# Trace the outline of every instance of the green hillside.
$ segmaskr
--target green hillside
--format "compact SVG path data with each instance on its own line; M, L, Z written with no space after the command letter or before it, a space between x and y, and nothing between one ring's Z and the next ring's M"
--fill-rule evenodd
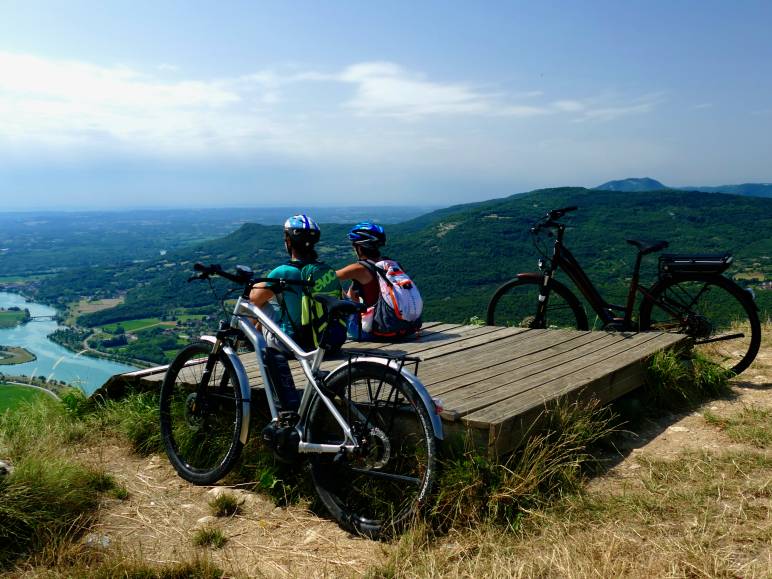
M415 278L426 300L425 319L459 321L481 315L494 288L518 272L535 270L538 257L529 233L530 225L550 208L578 204L579 210L571 215L565 242L609 299L619 301L624 294L635 253L624 239L670 240L670 252L733 252L737 260L728 273L748 283L772 278L772 238L766 233L772 229L772 199L670 190L638 193L626 193L578 188L560 188L541 190L483 202L442 209L401 224L387 226L388 254L397 259ZM53 284L50 299L60 299L68 293L88 293L86 285L128 289L125 303L117 308L83 316L81 322L96 325L128 319L167 315L182 307L189 313L218 313L207 284L187 284L193 262L214 262L233 269L237 264L249 265L262 274L286 259L280 227L246 224L228 236L169 253L162 259L128 268L70 271ZM353 257L345 236L348 225L324 224L319 251L323 258L334 266L341 266ZM649 257L643 280L652 280L656 270L656 256ZM772 291L757 291L759 302L767 308Z
M444 213L435 221L430 214L421 218L426 227L395 237L390 250L416 272L419 285L427 297L427 318L457 320L474 315L482 316L487 300L494 288L517 272L535 270L538 254L532 244L529 226L550 208L578 205L580 209L571 215L565 242L597 284L616 300L624 295L635 253L625 239L670 240L670 253L732 251L737 261L728 274L755 279L772 277L772 238L765 233L772 227L772 201L758 198L676 191L624 193L573 188L561 188L536 191L458 209L455 213ZM648 279L653 279L656 269L656 256L651 256L647 263ZM761 303L769 303L768 292L758 292Z
M762 197L772 198L772 183L748 183L744 184L715 186L705 186L685 187L684 189L706 192L713 192L740 195L744 195Z

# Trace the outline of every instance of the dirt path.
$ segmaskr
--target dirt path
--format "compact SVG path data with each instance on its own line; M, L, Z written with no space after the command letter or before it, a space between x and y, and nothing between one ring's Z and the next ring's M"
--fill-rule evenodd
M385 555L382 544L354 537L340 529L336 523L319 517L299 506L277 508L269 498L253 493L219 487L197 487L180 479L164 456L141 458L129 455L125 445L112 443L99 448L99 456L90 458L104 465L129 492L129 499L122 501L113 498L105 505L99 523L93 528L92 539L115 546L125 552L140 556L146 563L159 564L193 561L206 551L218 566L241 577L354 577ZM243 502L240 513L232 517L212 518L208 502L220 491L236 493ZM216 527L223 532L228 541L221 550L192 546L193 535L201 526Z

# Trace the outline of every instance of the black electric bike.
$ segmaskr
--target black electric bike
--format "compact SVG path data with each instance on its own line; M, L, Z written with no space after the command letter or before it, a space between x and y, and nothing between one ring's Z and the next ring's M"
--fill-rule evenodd
M696 350L709 360L736 375L747 369L757 355L761 340L761 327L753 294L722 275L733 261L732 255L660 254L658 277L648 289L639 283L640 268L643 256L668 248L668 242L662 241L649 245L637 240L626 240L638 250L625 305L614 305L604 299L563 242L566 224L558 221L568 213L578 208L574 206L550 211L530 229L536 248L540 233L547 232L555 238L551 257L543 250L538 272L521 273L497 289L490 301L487 310L487 324L540 328L560 327L587 330L589 326L587 315L581 302L567 286L554 278L558 268L565 272L596 314L602 329L625 331L662 331L686 334L692 338ZM636 321L633 312L638 293L642 295Z

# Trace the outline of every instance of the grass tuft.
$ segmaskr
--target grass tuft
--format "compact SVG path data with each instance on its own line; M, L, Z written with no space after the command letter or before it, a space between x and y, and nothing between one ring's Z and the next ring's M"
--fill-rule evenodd
M223 492L208 502L209 506L213 515L217 517L229 517L238 514L240 510L240 504L238 498L232 494Z
M127 438L135 453L144 456L157 452L164 452L160 432L159 403L158 394L146 392L133 394L119 400L109 400L100 402L93 410L91 417L104 431L112 432Z
M0 486L0 559L8 560L32 548L40 547L49 540L74 528L83 529L98 505L98 492L102 489L105 480L101 473L92 471L62 460L48 458L43 460L31 457L16 464L15 470Z
M644 394L647 400L647 405L663 409L674 410L694 407L707 399L729 395L731 391L729 384L729 374L719 366L712 363L695 352L685 355L669 350L656 352L652 357L646 370L645 380L646 386Z
M707 423L713 425L726 433L733 442L749 444L758 448L769 448L772 444L772 411L761 408L754 405L744 406L735 416L723 417L718 416L710 411L706 411L703 416Z
M528 436L522 447L502 463L494 462L471 450L443 461L438 487L430 515L432 524L439 529L473 525L485 521L503 522L511 528L518 528L524 511L547 503L555 496L578 489L584 479L584 469L591 461L590 447L613 432L613 413L595 401L560 404L549 410L545 410L538 422L539 430Z
M193 544L197 546L204 546L216 549L222 548L227 541L227 539L221 530L213 527L205 527L195 531L193 538Z

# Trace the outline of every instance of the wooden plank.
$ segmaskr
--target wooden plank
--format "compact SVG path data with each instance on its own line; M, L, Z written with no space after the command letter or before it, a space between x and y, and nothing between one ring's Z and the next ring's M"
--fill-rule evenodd
M549 330L527 330L527 332L508 337L489 348L481 348L476 351L464 351L464 356L449 356L439 361L431 360L427 362L420 376L425 385L434 393L439 394L483 380L523 364L523 358L557 347L562 343L580 340L591 341L601 338L588 332Z
M412 356L419 356L423 361L437 356L441 356L450 352L465 350L469 344L474 345L481 338L488 335L495 337L504 337L513 331L509 329L490 326L468 326L461 330L454 330L426 340L404 344L393 344L383 350L390 352L399 352L403 351Z
M678 346L687 337L683 336L666 335L662 338L649 341L632 350L620 352L606 361L614 365L614 369L601 375L591 375L580 371L555 379L548 391L542 388L531 390L525 393L515 406L504 403L468 416L462 420L469 428L488 430L489 453L499 455L511 452L521 443L524 436L537 425L540 414L558 400L571 401L579 399L596 399L605 404L641 386L644 380L645 362L648 357L657 351Z
M528 331L527 329L519 328L497 328L489 326L485 326L474 330L462 335L460 339L456 340L452 340L434 345L422 353L421 357L423 361L427 362L434 359L458 353L463 351L465 356L469 355L472 350L485 346Z
M473 426L481 426L499 422L513 415L565 393L566 387L572 384L581 387L604 376L608 376L634 362L646 358L657 351L675 345L684 338L673 334L645 333L635 335L637 339L615 342L602 350L603 358L591 360L579 358L535 375L519 384L517 390L511 390L506 398L498 398L495 405L466 417L465 422Z
M609 351L622 342L622 349L628 349L628 345L624 343L624 337L619 334L608 334L604 332L598 340L590 334L585 340L567 341L538 353L526 357L511 371L497 375L470 388L454 390L443 396L445 407L454 411L456 416L460 417L505 400L519 393L537 386L555 377L567 373L569 364L587 366L600 359L596 355L607 356Z

